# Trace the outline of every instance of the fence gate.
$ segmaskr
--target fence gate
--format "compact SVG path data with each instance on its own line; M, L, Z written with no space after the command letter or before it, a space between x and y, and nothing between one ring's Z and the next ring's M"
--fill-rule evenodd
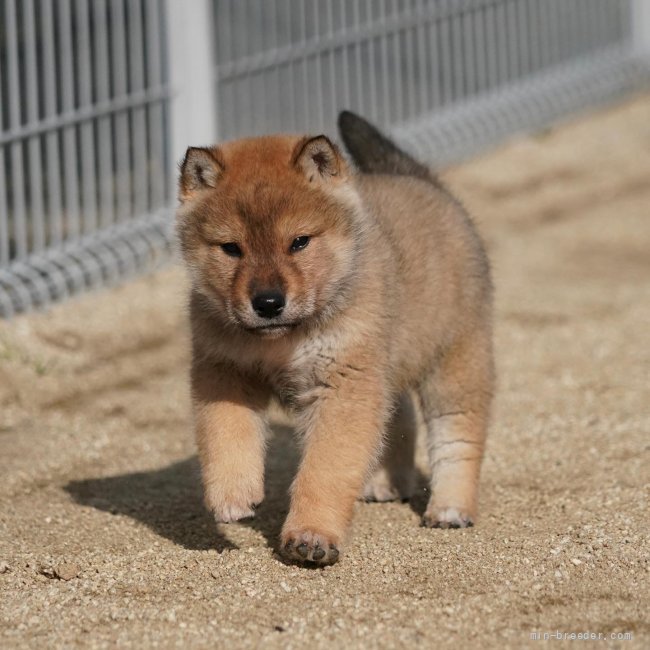
M355 110L391 131L403 144L431 162L442 164L467 156L515 131L539 127L563 115L646 84L650 67L650 0L0 0L0 315L7 316L44 305L85 289L113 283L171 258L175 166L188 144L205 144L234 137L280 131L332 133L337 112L344 107Z

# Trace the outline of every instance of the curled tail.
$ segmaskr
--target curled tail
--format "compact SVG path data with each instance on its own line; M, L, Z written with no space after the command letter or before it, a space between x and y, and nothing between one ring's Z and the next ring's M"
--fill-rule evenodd
M399 148L375 127L360 116L348 111L343 111L339 114L338 123L339 132L346 148L357 167L362 173L371 174L390 174L416 177L437 184L437 179L427 167L417 161Z

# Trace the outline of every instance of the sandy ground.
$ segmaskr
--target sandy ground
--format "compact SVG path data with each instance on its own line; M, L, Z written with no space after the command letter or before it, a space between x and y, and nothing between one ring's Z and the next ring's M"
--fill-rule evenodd
M483 475L480 522L473 530L427 530L417 526L427 495L424 487L412 504L360 504L347 553L337 566L318 571L286 566L272 552L286 506L286 489L297 458L289 430L277 426L270 450L267 498L255 521L217 528L202 509L189 415L183 273L176 267L117 289L83 297L47 312L0 324L0 648L147 647L366 647L534 647L530 633L631 634L632 640L581 643L580 647L650 648L648 507L650 426L650 95L530 138L522 139L445 174L445 179L477 217L493 258L497 293L496 333L500 387Z

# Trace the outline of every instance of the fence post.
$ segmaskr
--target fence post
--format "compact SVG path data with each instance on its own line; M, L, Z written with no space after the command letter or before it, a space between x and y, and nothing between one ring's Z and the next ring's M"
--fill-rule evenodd
M635 55L644 58L650 57L650 0L633 0L632 15L632 24L633 46Z
M217 117L215 88L214 84L212 10L213 0L193 0L189 2L182 0L167 0L167 26L169 49L169 70L172 93L171 104L171 151L174 165L181 160L188 146L192 145L199 146L213 144L217 138Z

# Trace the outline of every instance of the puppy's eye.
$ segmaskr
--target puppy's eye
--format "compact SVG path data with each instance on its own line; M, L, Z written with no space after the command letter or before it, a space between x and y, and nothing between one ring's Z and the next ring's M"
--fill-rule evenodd
M292 243L290 247L290 251L293 252L303 249L307 246L310 240L310 236L300 236L295 238Z
M222 250L228 255L232 257L236 257L238 258L242 256L242 252L240 247L236 243L232 242L221 244Z

